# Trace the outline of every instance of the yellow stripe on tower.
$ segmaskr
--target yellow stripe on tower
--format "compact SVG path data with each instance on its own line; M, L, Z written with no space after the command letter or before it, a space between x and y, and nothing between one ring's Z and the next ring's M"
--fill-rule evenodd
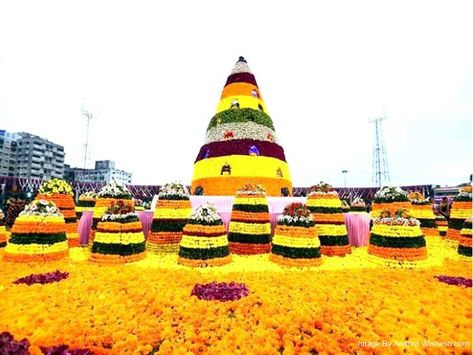
M290 180L290 175L287 163L278 159L270 157L235 155L227 156L204 159L199 161L194 164L194 169L193 180L212 177L218 177L228 173L222 171L222 167L227 164L230 164L231 172L229 175L237 177L263 177L278 178L278 168L282 173L282 177L285 179Z
M236 95L234 96L230 96L225 98L220 101L217 107L217 113L227 110L232 108L232 103L236 100L238 101L240 109L247 108L255 109L256 110L260 110L259 105L262 107L264 112L268 113L267 108L263 100L250 96ZM234 108L237 109L239 108Z
M236 82L238 83L233 83L226 86L224 88L222 92L221 99L227 98L227 97L240 95L247 96L256 97L261 99L261 94L259 91L258 87L252 84L248 83L240 82Z

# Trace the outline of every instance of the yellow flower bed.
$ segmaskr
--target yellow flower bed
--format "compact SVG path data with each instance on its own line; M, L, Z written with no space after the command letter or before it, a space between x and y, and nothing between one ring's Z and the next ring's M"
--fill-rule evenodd
M115 244L129 244L140 243L144 242L145 238L143 232L126 232L116 233L100 232L96 232L95 235L94 241L97 242Z
M418 237L423 235L421 228L418 226L397 226L389 225L375 224L372 229L371 233L391 237Z
M153 217L155 219L186 219L190 216L192 212L192 208L177 209L165 208L157 208L154 210Z
M212 237L208 238L200 236L196 237L197 236L192 236L184 235L180 243L180 246L190 248L212 248L226 246L228 245L228 240L226 235L221 236L217 237Z
M250 223L238 222L232 221L229 226L229 232L237 233L252 234L257 235L266 234L270 234L271 232L271 224L269 223Z
M273 240L274 245L279 245L289 247L311 248L315 248L320 247L320 242L318 238L299 238L289 237L281 235L274 235Z
M39 254L44 254L55 253L61 251L68 250L68 245L67 241L64 242L60 242L52 244L38 244L34 243L28 244L16 244L8 243L5 248L5 252L12 254L24 254L28 255Z
M340 225L324 224L319 224L315 226L316 229L318 234L323 236L327 235L334 236L340 236L347 235L347 229L345 225L344 224Z
M266 198L240 197L236 197L234 200L233 204L256 205L267 205L268 203Z
M16 339L29 338L31 354L41 354L39 347L67 344L72 348L88 348L99 354L150 354L153 350L158 354L276 354L312 353L326 354L411 353L454 354L471 353L472 289L448 285L437 281L433 276L440 275L471 277L471 263L459 261L455 251L443 247L441 241L427 241L431 265L418 270L391 269L370 261L365 247L354 249L352 254L344 257L322 257L324 263L316 268L283 268L269 261L268 255L246 256L232 255L232 263L221 267L197 269L177 265L177 255L148 255L144 260L126 265L98 265L85 261L89 252L86 248L71 248L70 259L48 263L13 264L0 260L0 294L2 298L0 329L11 332ZM190 295L195 284L213 282L244 282L250 290L250 295L237 301L223 302L200 300ZM46 273L57 269L70 273L68 278L57 283L30 286L12 284L15 280L33 273Z
M472 215L472 210L470 209L452 209L451 213L450 218L455 219L466 219L471 217Z
M341 208L341 200L337 197L339 196L334 197L331 195L313 195L315 196L308 197L307 200L306 205L310 207L324 207L337 208Z

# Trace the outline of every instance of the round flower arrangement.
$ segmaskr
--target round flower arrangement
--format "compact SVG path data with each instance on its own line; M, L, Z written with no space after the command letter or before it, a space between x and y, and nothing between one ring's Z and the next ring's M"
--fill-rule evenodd
M102 217L106 212L110 204L114 203L121 200L131 202L132 196L126 186L119 183L114 180L102 187L102 189L98 192L93 212L93 222L92 227L90 233L89 242L93 241L98 222L100 221Z
M411 203L411 210L412 217L418 219L420 223L422 231L425 236L439 236L436 220L430 201L423 196L423 194L417 191L412 191L408 193L408 197Z
M145 238L142 229L141 223L135 211L132 203L128 201L119 200L111 203L98 224L92 247L91 261L107 263L124 263L139 260L145 257Z
M272 241L271 249L270 260L278 264L285 266L303 267L308 266L316 266L320 265L322 261L321 256L320 242L315 227L315 223L312 217L311 211L303 203L292 203L286 206L281 216L279 216L277 224Z
M5 248L4 260L18 262L43 261L49 261L62 259L68 255L68 245L66 235L66 226L63 215L53 202L45 200L35 200L25 207L25 208L16 219L11 230L11 236Z
M79 219L82 215L83 211L93 211L95 204L97 196L97 193L94 191L88 191L86 192L81 194L79 197L76 207L76 213Z
M348 234L343 213L341 201L337 193L330 184L321 182L311 187L307 196L307 206L312 215L320 242L321 246L321 251L323 255L332 256L344 256L352 251L348 239Z
M153 220L146 244L147 251L154 253L176 253L179 249L179 243L181 240L183 229L186 224L188 219L192 212L192 207L190 202L188 189L182 183L175 182L164 185L159 192L157 204L153 214Z
M183 230L182 238L179 244L179 254L178 263L184 265L194 267L219 266L231 262L231 259L225 227L219 214L214 206L208 203L205 203L193 212Z
M467 261L468 260L471 260L472 254L472 218L470 217L470 218L466 219L464 223L460 232L460 235L458 249L458 254L465 257Z
M236 254L244 254L249 255L266 253L270 253L271 225L268 204L266 197L266 191L261 185L255 184L246 184L238 190L233 204L228 236L230 251Z
M409 209L410 207L410 203L407 192L398 187L385 186L376 192L372 205L372 209L371 216L374 218L379 217L381 211L388 210L394 215L398 209L399 210L404 208Z
M471 186L467 186L462 188L459 193L455 198L452 204L449 222L448 223L448 230L445 239L451 246L457 247L457 244L460 238L460 234L464 221L472 216L472 195Z
M366 212L367 210L366 204L362 197L355 197L351 204L350 212Z
M426 259L427 257L426 241L422 232L419 221L411 216L407 209L401 209L392 214L390 210L386 209L380 213L379 217L374 219L368 249L368 253L374 256L388 260L384 264L388 266L397 266L406 263L411 263Z
M39 189L38 194L36 197L37 200L45 200L52 201L59 209L64 217L66 225L66 235L68 240L68 244L71 248L80 245L79 241L78 226L72 187L63 179L54 178L47 181L43 182Z
M0 248L2 248L6 246L7 242L7 233L5 225L5 220L4 222L5 217L3 212L0 208Z

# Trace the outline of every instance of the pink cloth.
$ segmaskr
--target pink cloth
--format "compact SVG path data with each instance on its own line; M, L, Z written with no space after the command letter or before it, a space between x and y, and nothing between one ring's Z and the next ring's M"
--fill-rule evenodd
M79 239L81 245L87 245L89 240L89 235L93 220L93 211L83 211L80 219L78 223L78 227Z
M145 236L145 238L147 238L152 225L153 217L153 211L151 211L145 210L147 211L136 211L137 214L142 224L142 229Z
M370 217L368 213L364 212L354 212L350 213L343 213L348 233L349 243L353 246L364 246L368 244L370 234L369 230L370 224Z

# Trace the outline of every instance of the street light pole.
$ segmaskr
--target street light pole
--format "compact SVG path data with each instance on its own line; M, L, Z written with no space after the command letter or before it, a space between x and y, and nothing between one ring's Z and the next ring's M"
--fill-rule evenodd
M346 189L346 175L348 172L348 170L342 170L342 171L344 178L344 186Z

